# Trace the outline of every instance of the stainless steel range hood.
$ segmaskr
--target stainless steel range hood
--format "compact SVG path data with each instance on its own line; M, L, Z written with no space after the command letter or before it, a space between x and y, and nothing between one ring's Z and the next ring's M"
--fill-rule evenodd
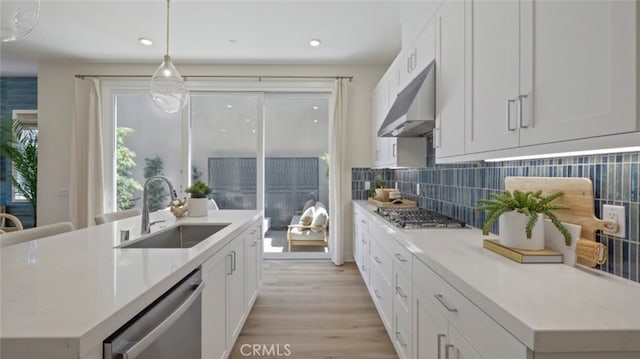
M378 132L378 137L419 137L423 136L432 130L435 125L435 61L432 61L427 67L400 92L390 109Z

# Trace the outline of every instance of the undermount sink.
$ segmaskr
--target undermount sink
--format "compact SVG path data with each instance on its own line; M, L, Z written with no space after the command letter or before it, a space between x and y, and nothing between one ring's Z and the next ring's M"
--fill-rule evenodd
M229 223L221 224L184 224L171 228L153 233L143 239L129 243L122 244L119 248L189 248L194 246L228 226Z

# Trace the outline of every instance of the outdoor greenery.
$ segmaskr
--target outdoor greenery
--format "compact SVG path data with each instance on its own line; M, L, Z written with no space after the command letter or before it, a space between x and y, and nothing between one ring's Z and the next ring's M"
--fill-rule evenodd
M203 174L203 172L199 170L197 166L193 165L192 164L192 168L191 177L192 183L197 181L201 179L201 177Z
M203 182L199 180L198 180L185 190L185 191L191 195L191 198L207 198L207 197L212 191L212 189Z
M167 196L169 195L163 183L156 181L147 184L148 203L149 209L152 212L162 209L168 206ZM147 179L154 176L164 175L163 160L158 156L151 158L145 158L144 178Z
M478 201L482 205L476 209L490 212L483 225L483 234L487 235L492 224L504 213L514 211L527 215L529 218L525 230L527 238L531 238L533 228L538 220L538 214L543 214L551 220L554 225L564 236L566 245L571 245L571 236L568 231L562 224L554 213L555 210L568 209L566 205L550 203L564 194L561 192L556 192L552 193L546 197L542 197L542 191L530 191L524 192L516 190L512 193L506 190L504 194L491 194L493 200L488 200L482 199Z
M37 223L37 191L38 147L38 130L25 128L19 120L2 119L0 126L0 153L11 161L13 168L13 172L11 176L11 182L26 199L31 204L34 218L34 227Z
M116 170L117 206L118 210L125 210L135 207L135 201L140 198L133 198L134 192L142 190L141 184L133 178L131 168L136 167L135 159L136 153L124 145L124 138L134 133L134 129L123 127L118 127L116 131Z
M323 162L324 161L326 167L326 171L325 174L327 178L329 178L330 170L330 158L328 153L324 153L320 158Z

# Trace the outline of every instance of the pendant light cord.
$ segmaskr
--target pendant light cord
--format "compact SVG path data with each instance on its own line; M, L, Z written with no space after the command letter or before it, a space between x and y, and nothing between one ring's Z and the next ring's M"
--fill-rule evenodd
M166 1L167 5L166 22L166 55L169 56L169 34L170 20L169 22L170 14L170 0L168 0Z

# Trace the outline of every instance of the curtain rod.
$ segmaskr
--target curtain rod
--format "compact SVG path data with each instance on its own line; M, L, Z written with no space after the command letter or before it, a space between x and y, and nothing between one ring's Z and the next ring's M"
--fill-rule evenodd
M226 78L230 79L237 78L241 79L254 78L260 82L264 79L348 79L350 83L354 77L352 76L303 76L281 75L186 75L182 76L185 80L191 78ZM80 79L91 78L150 78L150 75L96 75L76 74L75 77Z

